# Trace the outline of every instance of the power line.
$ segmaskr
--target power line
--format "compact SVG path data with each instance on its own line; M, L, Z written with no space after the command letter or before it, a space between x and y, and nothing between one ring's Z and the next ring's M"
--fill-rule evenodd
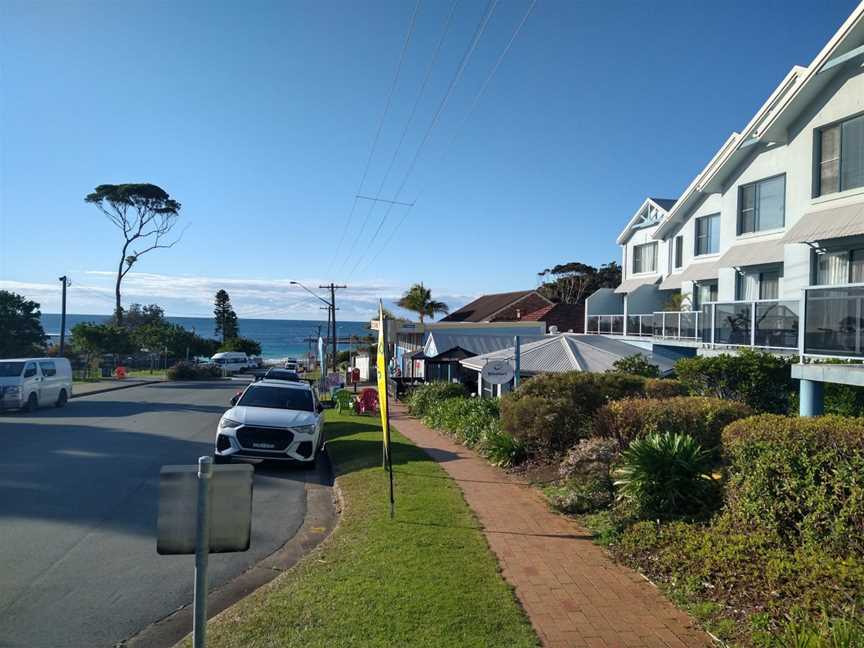
M455 75L451 80L447 90L438 107L410 163L401 183L398 188L393 200L397 200L408 180L432 131L436 125L454 90L462 76L497 6L499 0L490 0L486 10L477 27L473 38L468 48L464 54ZM392 204L386 211L369 243L370 248L375 241L392 209ZM349 274L349 278L353 275L362 259L362 252Z
M484 94L488 86L534 9L538 0L532 0L524 16L515 29L509 41L496 61L470 106L465 116L455 130L453 136L443 152L439 161L439 165L443 162L460 133L463 127L468 120ZM372 265L387 247L408 216L411 210L425 191L422 191L408 207L402 217L379 250L364 268L364 270Z
M432 71L438 58L446 37L449 32L453 17L459 0L453 0L444 28L439 38L432 57L426 68L425 75L397 144L385 173L380 183L374 201L370 206L352 249L356 249L365 230L365 226L377 205L397 158L416 113L431 76ZM347 262L349 255L345 255L338 271L341 272Z
M411 19L408 32L402 49L396 71L386 100L385 107L378 125L370 153L365 166L358 189L355 195L361 192L370 168L385 121L391 105L393 96L397 87L406 53L414 31L417 16L423 0L417 0ZM338 255L343 244L359 199L355 197L341 237L328 266L328 273Z

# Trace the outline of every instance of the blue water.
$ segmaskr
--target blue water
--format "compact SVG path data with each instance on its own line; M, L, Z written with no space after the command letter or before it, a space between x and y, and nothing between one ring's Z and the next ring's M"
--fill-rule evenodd
M317 338L320 325L321 336L326 336L327 322L303 320L276 320L239 318L239 335L258 341L262 346L262 357L273 359L291 357L305 357L311 346L305 339L309 337ZM194 331L204 337L214 337L214 318L176 317L167 316L169 321ZM366 336L371 334L367 322L337 321L337 333L339 338L351 336ZM66 322L67 334L74 325L80 322L95 322L100 323L108 320L111 316L101 315L67 314ZM60 315L43 313L41 319L46 334L59 337L60 327ZM317 354L317 344L313 343L310 348ZM340 349L347 349L347 345L340 345Z

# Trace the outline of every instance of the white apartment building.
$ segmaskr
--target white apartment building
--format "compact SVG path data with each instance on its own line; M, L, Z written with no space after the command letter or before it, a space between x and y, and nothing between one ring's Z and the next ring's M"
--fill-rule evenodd
M807 67L794 66L746 126L730 136L677 200L647 198L617 239L622 251L623 278L619 288L599 290L586 301L586 332L629 337L683 354L749 346L820 356L864 357L864 3L860 4Z

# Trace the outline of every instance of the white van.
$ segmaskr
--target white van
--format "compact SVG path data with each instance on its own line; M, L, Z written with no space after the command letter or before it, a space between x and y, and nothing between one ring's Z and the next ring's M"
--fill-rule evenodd
M72 394L72 372L69 360L65 358L47 358L4 359L0 360L0 409L22 409L29 412L40 406L53 405L60 407L64 406Z
M246 353L240 352L222 352L212 355L211 362L215 364L228 373L233 373L247 369L251 364Z

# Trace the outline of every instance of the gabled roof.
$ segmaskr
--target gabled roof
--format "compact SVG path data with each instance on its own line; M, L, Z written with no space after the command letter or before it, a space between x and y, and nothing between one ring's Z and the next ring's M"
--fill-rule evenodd
M673 370L673 360L654 355L649 351L628 343L602 336L563 333L554 335L547 335L543 339L520 345L520 370L530 374L574 371L603 372L611 369L617 360L639 354L645 356L648 362L657 365L663 374ZM493 352L476 356L460 361L463 366L478 371L490 360L508 360L513 364L514 350L512 346Z
M656 198L648 197L640 206L635 213L619 236L616 242L621 246L627 241L634 230L654 226L663 221L667 214L669 209L675 204L676 200L672 199Z
M432 330L423 345L423 352L428 359L432 359L457 347L474 354L487 353L505 348L514 344L514 338L513 334L505 335L463 334L442 332ZM538 335L519 336L525 341L533 341L543 337Z
M860 61L864 56L864 2L861 2L807 67L796 66L791 69L740 133L733 133L710 162L695 178L653 236L656 240L667 236L688 214L690 209L704 195L721 191L723 183L747 157L769 143L786 143L788 128L845 65L849 61Z
M535 290L518 291L484 295L448 315L439 321L444 322L484 322L500 311L531 295L535 294L550 304L553 303Z

